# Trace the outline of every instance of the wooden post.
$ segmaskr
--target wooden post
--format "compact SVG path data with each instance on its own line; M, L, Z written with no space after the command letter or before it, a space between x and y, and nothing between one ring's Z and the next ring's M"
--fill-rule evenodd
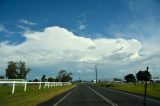
M15 88L15 81L13 81L12 92L12 94L14 94Z
M155 85L156 81L153 81L154 87L155 89Z
M147 87L147 80L148 76L146 75L145 83L145 87L144 96L144 106L146 106L146 99ZM149 67L147 65L147 70L146 71L148 72Z

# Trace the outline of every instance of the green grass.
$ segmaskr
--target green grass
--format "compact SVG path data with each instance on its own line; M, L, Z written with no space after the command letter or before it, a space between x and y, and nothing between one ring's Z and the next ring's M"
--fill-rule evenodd
M102 83L104 84L98 84L99 86L108 87L114 89L125 91L133 93L142 94L144 94L144 84L116 84L114 83L110 84L106 84ZM147 91L147 95L150 96L157 98L159 101L160 99L160 83L156 84L155 89L153 84L148 84Z
M72 88L76 86L77 85L71 85L69 86L55 87L51 88L47 88L47 86L44 90L43 87L42 87L39 91L38 86L27 86L27 91L25 92L23 91L24 87L22 86L16 86L15 90L15 94L11 94L12 87L6 86L0 86L0 105L3 106L34 106L39 103L46 101L55 96Z

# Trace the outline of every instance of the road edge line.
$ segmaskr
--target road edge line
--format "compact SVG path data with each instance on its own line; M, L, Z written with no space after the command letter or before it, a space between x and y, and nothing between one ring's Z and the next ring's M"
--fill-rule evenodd
M73 88L72 91L71 91L68 93L57 102L52 106L56 106L60 103L66 98L73 92ZM74 89L75 89L75 88L74 87Z
M89 86L87 87L100 97L105 101L109 103L113 106L119 106L117 104L107 98L96 91L90 87Z
M99 86L96 86L102 88L102 89L113 90L117 92L121 93L132 96L137 97L143 99L145 97L138 95L134 94L124 91L119 90L117 89L107 88ZM147 97L146 99L154 102L158 102L159 104L160 101L158 100L157 100L150 98Z

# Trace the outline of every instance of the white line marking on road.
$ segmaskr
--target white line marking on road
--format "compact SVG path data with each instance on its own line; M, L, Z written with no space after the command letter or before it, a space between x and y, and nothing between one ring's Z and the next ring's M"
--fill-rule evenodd
M55 104L52 106L56 106L66 98L71 94L73 90L67 94L62 98Z
M126 91L121 91L114 89L109 88L99 87L101 88L109 90L115 91L119 93L121 93L132 96L137 97L143 99L144 97L137 95L125 92ZM154 102L158 102L159 104L160 101L149 98L146 98L146 99Z
M89 86L87 87L99 96L104 100L109 103L113 106L119 106L117 104L105 97L90 87Z

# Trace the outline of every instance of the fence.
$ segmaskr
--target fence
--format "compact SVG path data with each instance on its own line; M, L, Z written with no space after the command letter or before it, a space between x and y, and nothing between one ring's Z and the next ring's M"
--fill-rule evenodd
M15 92L15 88L16 84L24 84L24 93L27 89L27 84L38 84L39 86L39 91L42 87L42 84L44 84L44 90L47 86L49 88L50 87L63 86L67 85L71 85L71 83L69 82L29 82L25 81L27 82L13 81L0 81L0 84L11 84L12 86L12 94L16 93Z

